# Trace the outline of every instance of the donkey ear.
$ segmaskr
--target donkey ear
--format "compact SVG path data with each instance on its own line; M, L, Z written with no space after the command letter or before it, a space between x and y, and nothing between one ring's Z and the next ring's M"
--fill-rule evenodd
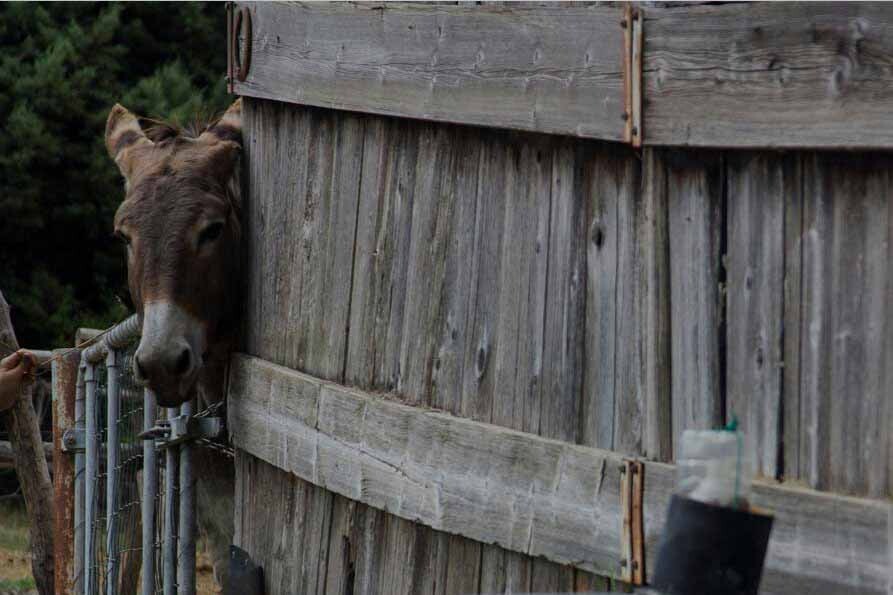
M118 103L112 109L107 120L105 136L106 147L110 156L114 159L125 179L129 181L134 169L133 149L140 146L150 147L154 144L143 133L136 116Z
M209 127L199 138L207 142L220 141L232 141L239 144L242 144L242 124L241 113L242 101L240 97L231 105L220 119Z
M218 141L209 145L204 161L204 171L208 174L210 178L228 182L234 172L241 150L241 145L236 142L227 140L225 141Z

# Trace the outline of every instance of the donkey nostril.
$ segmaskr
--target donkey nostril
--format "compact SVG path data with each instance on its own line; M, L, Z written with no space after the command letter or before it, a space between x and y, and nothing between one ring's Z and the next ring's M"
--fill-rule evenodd
M191 366L191 354L189 348L184 348L177 358L174 367L174 372L177 376L181 376L187 373Z

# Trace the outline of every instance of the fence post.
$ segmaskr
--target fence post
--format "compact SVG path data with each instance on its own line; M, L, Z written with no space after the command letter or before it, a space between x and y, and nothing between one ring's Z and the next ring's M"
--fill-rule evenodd
M155 447L155 438L148 437L143 440L143 481L141 506L142 522L142 595L153 595L155 591L155 548L156 520L155 497L157 493L157 455ZM144 389L144 430L150 430L155 424L157 412L157 402L154 393L148 389Z
M179 484L180 488L179 501L179 518L178 595L195 595L196 584L195 569L195 481L192 462L192 451L193 447L190 441L186 441L179 446L180 468ZM190 401L183 404L180 409L181 416L192 417L194 404Z
M106 577L105 581L107 595L116 595L118 570L117 541L118 510L117 499L120 452L119 420L120 414L120 373L119 364L120 354L116 349L110 348L106 357L107 379L107 393L106 478Z
M177 570L176 561L177 523L175 519L176 507L175 493L177 489L178 469L178 449L174 446L166 446L165 451L165 481L164 504L164 539L162 545L163 571L163 595L175 595L176 591ZM167 408L167 416L170 421L178 416L179 408Z
M54 493L54 530L53 543L55 576L55 593L60 594L70 593L75 578L74 567L74 551L76 542L74 538L75 496L75 462L69 453L63 451L63 435L66 430L74 427L76 416L76 405L80 357L79 352L68 350L54 350L52 371L53 471Z
M86 398L86 444L84 530L84 595L96 595L97 590L96 577L94 570L94 545L95 541L94 528L96 512L98 480L97 469L99 438L97 424L95 366L87 361L85 372Z
M80 593L84 592L85 555L85 521L84 517L85 509L85 454L79 449L75 453L74 508L74 573L73 592ZM86 391L85 377L86 373L85 363L82 358L78 366L78 371L75 400L75 429L81 433L85 433L85 413Z

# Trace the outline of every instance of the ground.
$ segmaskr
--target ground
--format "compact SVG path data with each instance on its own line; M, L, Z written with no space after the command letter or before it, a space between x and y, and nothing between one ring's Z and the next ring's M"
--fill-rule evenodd
M36 594L32 577L28 552L28 527L23 502L17 498L6 497L0 500L0 595L31 595ZM197 595L211 595L217 593L212 574L212 567L203 547L199 547L197 569Z

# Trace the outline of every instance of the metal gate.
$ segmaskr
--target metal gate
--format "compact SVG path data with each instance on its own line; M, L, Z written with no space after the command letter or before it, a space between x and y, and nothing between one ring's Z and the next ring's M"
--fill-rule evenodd
M191 428L196 424L192 402L176 408L158 408L154 394L136 383L132 375L132 359L141 331L136 315L105 332L99 341L82 352L76 387L75 404L75 427L65 433L64 449L75 453L74 517L74 592L86 595L175 594L194 595L196 558L195 483L192 460Z

